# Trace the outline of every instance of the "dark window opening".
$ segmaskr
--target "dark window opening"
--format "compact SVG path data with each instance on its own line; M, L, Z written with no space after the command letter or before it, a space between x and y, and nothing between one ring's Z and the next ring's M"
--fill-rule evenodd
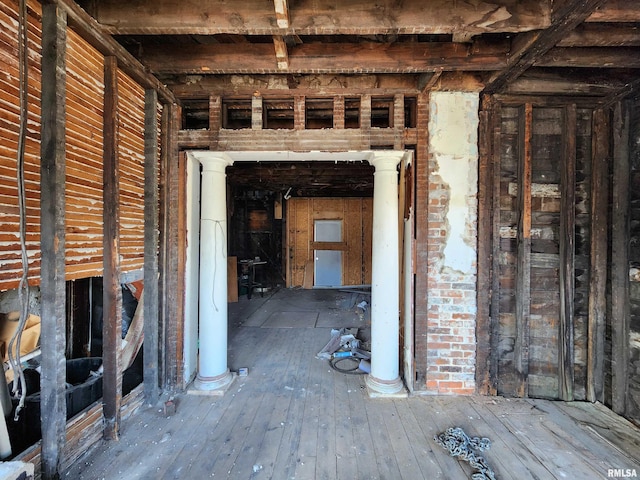
M371 126L381 128L393 128L394 99L391 97L383 97L379 98L372 98L371 115Z
M293 99L263 99L263 128L268 129L294 129L294 103Z
M356 129L360 128L360 113L361 103L360 98L345 98L345 128L349 128Z
M222 128L229 129L250 129L252 125L252 108L251 99L222 99Z
M404 97L404 124L405 128L416 128L417 124L417 97Z
M209 121L209 99L190 99L182 101L182 130L194 130L209 129L210 126Z
M305 110L306 128L309 129L333 128L333 101L332 97L327 99L306 99L305 106Z

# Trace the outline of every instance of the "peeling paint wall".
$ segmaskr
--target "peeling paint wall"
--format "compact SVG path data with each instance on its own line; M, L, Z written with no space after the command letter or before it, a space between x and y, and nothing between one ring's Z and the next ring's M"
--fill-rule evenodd
M470 394L475 392L475 354L476 344L475 331L477 304L476 300L477 226L478 115L479 94L466 92L432 92L430 100L429 140L429 187L428 236L429 240L427 366L427 391L441 394Z

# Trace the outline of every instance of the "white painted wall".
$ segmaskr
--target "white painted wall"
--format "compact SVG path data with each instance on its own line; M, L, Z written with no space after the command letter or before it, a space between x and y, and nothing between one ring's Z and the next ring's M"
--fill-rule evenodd
M449 185L450 195L446 220L448 224L448 234L444 251L444 266L466 274L475 273L475 265L477 256L475 230L477 219L478 122L479 94L466 92L432 92L430 106L431 117L429 122L430 150L437 168L430 174L440 176L443 182Z

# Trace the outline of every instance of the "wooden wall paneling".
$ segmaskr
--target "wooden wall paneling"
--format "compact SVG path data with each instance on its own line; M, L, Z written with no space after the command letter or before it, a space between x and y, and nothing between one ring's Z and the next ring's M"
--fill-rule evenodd
M0 123L0 241L2 247L2 268L0 272L0 291L17 288L22 274L21 249L19 242L19 219L17 175L17 155L20 117L19 94L19 73L17 52L18 44L18 20L17 2L0 5L0 23L3 27L0 31L0 56L2 57L3 73L0 77L0 102L2 106L2 117ZM40 131L41 64L40 60L41 40L41 30L39 4L35 4L27 13L29 50L27 98L28 102L28 127L24 140L24 169L26 213L26 244L29 268L29 285L39 284L40 278Z
M607 275L608 221L608 215L609 183L608 179L609 167L609 127L608 112L597 108L593 113L592 142L591 223L590 281L589 294L588 342L588 365L587 369L588 385L588 400L604 402L604 362L605 350L604 346L607 304L606 299ZM614 385L616 377L616 368L626 368L614 363ZM618 400L614 409L622 407Z
M187 190L186 186L187 164L187 157L185 152L180 152L178 158L178 255L177 278L177 299L175 323L171 333L176 336L173 342L175 350L175 371L176 385L183 385L183 366L184 324L185 298L185 285L186 279L185 272L187 248L186 222L187 212Z
M491 393L491 371L490 367L491 349L491 322L492 248L493 210L492 206L493 192L492 125L493 112L490 97L486 96L482 102L482 108L479 114L479 162L478 185L478 252L477 275L477 308L476 333L477 344L476 355L476 387L478 392L486 395Z
M521 110L520 133L521 148L519 162L518 206L519 211L518 232L518 239L516 293L516 336L514 348L514 364L517 377L517 395L525 398L528 394L529 356L529 330L531 287L531 166L532 153L531 149L532 131L532 104L527 104Z
M486 267L491 268L490 286L491 290L490 301L490 326L488 374L488 383L486 393L495 396L498 392L498 385L500 350L500 297L501 291L500 287L501 259L500 253L501 241L500 231L502 207L501 200L502 138L502 112L500 104L494 102L491 107L490 129L488 133L492 137L487 141L492 142L490 158L486 161L490 162L492 171L490 177L488 171L486 179L491 187L486 194L491 196L488 200L492 213L491 230L488 234L492 240L491 251L491 264Z
M121 359L122 297L120 281L120 239L119 235L120 225L118 126L118 73L117 58L105 56L104 134L104 236L103 323L103 397L105 424L104 429L104 439L116 440L119 436L120 420L120 409L122 397L122 364Z
M372 281L372 247L373 225L373 199L369 197L362 200L362 240L363 250L362 254L363 284L370 285Z
M158 318L159 306L158 264L159 226L159 196L158 185L159 169L158 108L158 96L156 91L152 89L145 89L144 153L144 298L143 309L144 313L143 372L144 395L146 404L155 405L159 397L158 350L159 324Z
M612 212L611 225L611 306L613 371L612 394L612 408L616 413L624 415L629 413L629 382L630 328L631 316L630 312L629 247L631 243L630 230L630 184L629 113L625 103L619 102L615 106L613 112L612 138L613 144Z
M494 318L494 327L497 332L497 339L493 341L497 354L497 393L516 397L518 382L515 366L516 318L517 250L518 214L519 208L518 203L519 167L521 154L520 125L521 118L520 107L509 107L501 105L494 136L499 136L495 149L499 158L494 158L496 169L494 179L495 184L494 203L499 214L495 217L494 230L498 244L494 248L494 255L498 258L494 259L494 293L492 314Z
M145 145L144 141L145 107L145 90L121 70L118 71L118 86L119 94L117 112L119 125L118 134L120 224L120 248L121 262L120 267L122 272L142 270L144 263L144 183L140 181L144 176Z
M162 212L160 227L163 234L160 245L161 259L161 288L160 297L164 300L161 306L162 318L162 336L160 340L162 350L161 387L169 392L174 391L177 386L178 367L177 362L177 349L182 347L177 345L178 311L178 302L182 301L183 295L178 289L180 272L179 267L180 246L179 241L179 150L176 136L181 124L181 110L177 104L171 104L166 107L167 117L163 123L165 134L163 153L161 177L161 201L160 208Z
M362 209L362 199L356 198L354 199L345 199L345 235L344 239L346 243L347 248L345 252L345 268L343 285L360 285L364 283L362 272L363 272Z
M42 356L41 367L42 476L46 480L59 478L62 458L61 452L65 443L66 408L65 389L66 372L65 351L66 285L64 276L65 254L65 175L66 144L65 140L66 96L66 14L55 4L44 4L42 11L42 75L49 80L43 84L42 95L41 160L41 247L43 258L41 270L41 314L42 318L41 345Z
M576 171L576 138L577 122L576 105L570 105L564 109L563 121L563 143L565 147L561 160L560 171L561 175L560 190L560 249L560 308L558 344L558 375L559 383L558 387L560 400L570 401L574 399L574 309L575 287L575 231Z
M559 273L560 269L560 255L561 193L561 158L563 154L563 108L551 107L534 107L533 112L532 138L531 247L531 277L529 331L529 361L528 396L558 399L559 328L559 321L561 306Z
M83 278L103 275L103 219L104 215L103 182L103 134L104 60L102 55L73 31L69 29L68 34L67 67L67 119L66 138L67 146L66 200L67 216L66 269L67 279Z

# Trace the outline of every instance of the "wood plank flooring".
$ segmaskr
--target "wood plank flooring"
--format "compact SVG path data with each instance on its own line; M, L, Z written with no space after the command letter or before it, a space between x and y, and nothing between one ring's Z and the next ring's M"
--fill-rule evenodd
M456 459L434 441L434 436L449 427L459 426L470 436L488 436L493 446L483 454L499 479L613 479L611 469L624 469L640 475L640 430L601 405L473 396L467 397L412 396L404 399L369 399L362 376L342 374L314 356L330 339L330 327L274 328L261 325L279 309L288 312L330 312L336 327L347 326L367 327L367 317L358 316L343 292L283 291L230 305L229 369L249 368L249 376L236 378L223 397L182 394L176 398L177 412L166 418L160 408L145 407L122 424L120 441L101 443L66 472L62 478L85 480L110 479L351 479L421 480L470 478L474 470L465 462Z

